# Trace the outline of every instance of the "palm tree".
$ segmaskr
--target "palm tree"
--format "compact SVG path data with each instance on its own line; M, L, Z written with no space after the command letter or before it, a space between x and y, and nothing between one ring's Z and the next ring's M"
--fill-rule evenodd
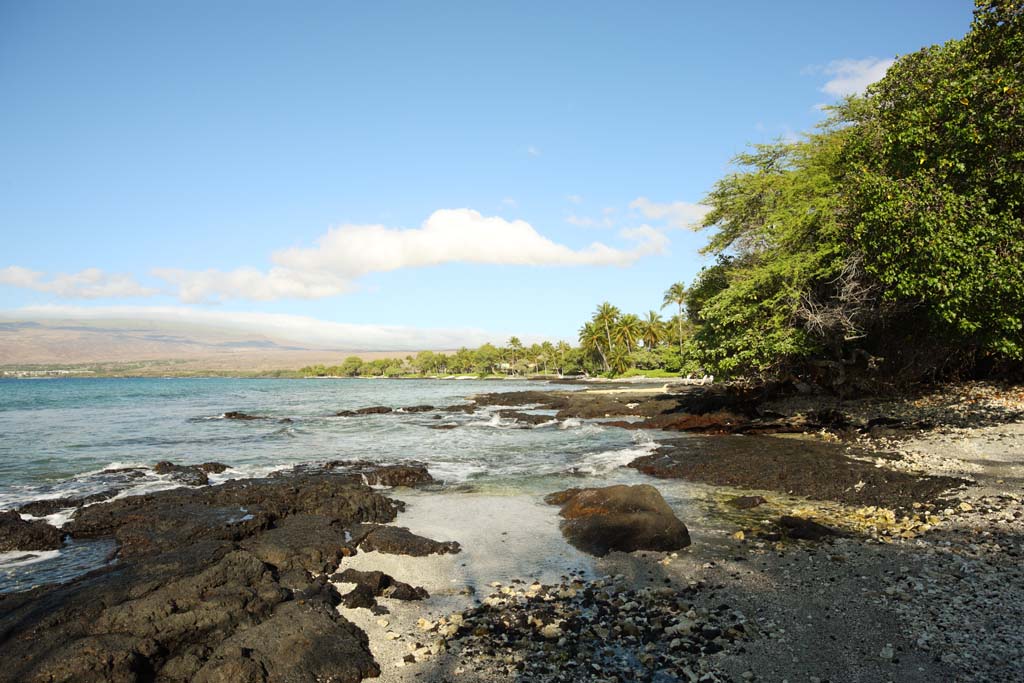
M639 317L633 314L626 314L620 318L615 328L615 333L616 341L625 345L627 352L632 352L634 346L642 334L642 328L643 324Z
M593 322L604 331L607 343L607 349L610 351L613 347L611 331L620 316L620 310L606 301L599 305L593 317Z
M642 322L642 328L641 337L646 348L651 349L655 348L663 340L664 334L664 324L659 314L655 311L651 310Z
M609 356L608 363L610 371L616 375L620 375L626 372L629 367L629 356L625 349L620 346L613 349Z
M548 341L544 341L541 345L541 352L539 358L542 359L545 376L548 372L548 365L554 358L554 346Z
M517 357L517 352L522 351L523 347L521 340L518 337L514 336L507 341L509 351L511 358L511 367L514 375L516 372L515 370Z
M558 362L558 373L560 376L564 374L563 370L565 363L566 354L571 351L571 347L566 341L561 341L555 346Z
M682 325L683 317L683 305L686 299L687 293L685 286L682 282L678 282L671 285L665 292L663 299L662 309L674 303L678 308L678 313L677 317L678 323L678 335L680 354L682 357L683 349L683 329Z
M599 327L593 322L587 322L579 329L579 341L583 350L588 353L592 353L595 351L600 355L605 371L608 370L607 356L602 348L602 344L604 340Z

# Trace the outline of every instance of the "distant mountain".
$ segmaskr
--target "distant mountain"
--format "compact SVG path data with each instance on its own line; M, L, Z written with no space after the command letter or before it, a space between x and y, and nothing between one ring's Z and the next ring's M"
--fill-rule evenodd
M55 320L17 320L0 322L0 366L51 365L77 365L99 363L120 363L146 361L177 361L175 367L181 370L256 371L272 369L295 369L308 364L338 362L349 354L368 358L403 355L409 352L358 352L320 347L286 339L273 338L246 330L235 330L213 326L148 320Z

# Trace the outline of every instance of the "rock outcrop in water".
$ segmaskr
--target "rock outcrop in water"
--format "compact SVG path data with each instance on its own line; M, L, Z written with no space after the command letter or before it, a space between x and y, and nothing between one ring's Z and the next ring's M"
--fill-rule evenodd
M157 474L170 476L177 481L190 486L203 486L209 483L208 474L213 473L218 474L230 469L226 465L214 462L209 462L196 465L180 465L167 461L160 461L153 466L153 471Z
M18 512L12 511L0 512L0 552L18 551L40 551L57 549L61 547L64 534L55 527L41 521L29 521L23 520Z
M331 461L325 464L326 469L339 469L350 473L359 475L366 484L373 486L386 486L393 487L397 486L414 487L434 483L434 479L429 473L425 464L418 462L410 462L388 465L381 465L370 461L361 460L357 461Z
M573 546L597 556L603 556L613 551L631 552L638 550L672 551L691 545L686 525L677 518L657 489L649 485L617 485L602 488L570 489L551 494L544 499L547 503L561 506L560 515L564 518L560 526L564 535Z
M258 480L234 480L215 487L170 490L82 507L65 529L75 538L115 537L119 544L118 561L68 584L0 596L0 681L107 681L130 683L155 680L220 682L315 681L353 682L380 674L363 633L334 610L341 598L330 583L309 573L333 570L343 556L354 553L358 544L379 533L383 542L392 536L381 523L392 521L402 505L365 486L361 474L323 469L315 473L304 471ZM394 537L412 547L450 547L400 530Z

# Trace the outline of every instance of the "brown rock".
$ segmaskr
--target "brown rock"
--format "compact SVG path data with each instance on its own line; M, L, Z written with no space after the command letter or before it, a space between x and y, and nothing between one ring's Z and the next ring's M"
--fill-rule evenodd
M656 488L648 485L625 486L617 485L603 488L573 489L552 494L545 499L548 503L562 506L560 514L564 519L560 526L563 534L573 546L597 556L603 556L612 551L656 550L661 551L675 550L691 545L686 525L677 518Z

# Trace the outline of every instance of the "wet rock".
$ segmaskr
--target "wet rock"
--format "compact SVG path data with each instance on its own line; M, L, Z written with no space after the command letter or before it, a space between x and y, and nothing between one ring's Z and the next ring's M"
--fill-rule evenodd
M62 546L63 532L53 526L42 521L29 521L23 520L18 512L11 510L0 513L0 552L15 551L40 551L58 549Z
M360 549L368 552L377 551L388 554L416 556L424 556L432 554L439 554L458 553L461 549L459 544L453 541L441 542L411 533L407 528L393 526L375 525L363 525L352 530L353 534L365 531L365 536L359 545Z
M451 430L456 428L460 425L456 424L441 424L437 425L429 425L429 429L440 430Z
M435 407L431 405L418 405L414 406L410 406L401 408L401 411L407 413L416 413L429 412L435 410Z
M657 489L648 485L625 486L618 485L603 488L571 489L549 495L545 500L550 504L562 506L560 514L564 519L560 526L563 534L572 545L591 554L603 556L612 551L658 550L663 551L675 550L691 545L686 525L676 517Z
M735 508L744 510L754 508L766 503L766 499L761 496L755 496L743 496L735 497L727 501L728 504Z
M524 425L535 426L551 422L556 418L548 415L532 414L509 409L498 410L498 415L503 418L509 419L513 419Z
M393 408L385 406L373 406L352 410L343 410L335 413L336 416L348 417L378 414L385 414L393 412Z
M0 597L0 681L228 681L355 681L378 673L363 634L333 610L341 597L324 576L313 578L307 570L324 571L371 530L347 535L345 527L359 528L360 523L391 521L399 506L361 483L356 476L321 471L320 475L298 474L260 480L235 480L219 486L172 490L100 503L79 510L71 525L80 537L114 536L121 544L119 561L73 582Z
M223 419L243 421L251 421L267 419L266 417L253 415L238 411L228 411L223 414Z
M160 475L170 475L172 479L191 486L204 486L209 484L208 473L221 473L227 470L228 466L220 463L212 462L203 463L199 465L180 465L167 461L160 461L153 466L153 471Z
M365 483L372 486L400 486L413 487L431 483L435 481L429 473L425 464L418 462L391 464L383 464L360 460L362 461L331 461L324 466L328 469L340 469L360 476Z
M838 531L809 519L795 516L782 516L779 520L779 526L783 529L786 536L792 539L815 541L819 541L829 537L840 535Z
M788 439L760 436L736 437L695 437L667 442L653 454L638 458L627 465L646 474L660 478L673 478L745 489L777 491L819 500L830 500L860 506L872 505L890 508L908 508L915 502L936 502L951 489L966 483L962 480L945 477L919 476L905 472L877 467L872 463L847 457L842 445L804 439Z
M458 404L442 408L441 410L448 413L454 413L473 414L478 410L478 406L475 402L473 403Z
M178 489L120 499L79 509L66 528L75 538L92 538L114 535L127 527L145 535L147 527L167 538L157 546L165 548L201 537L237 540L247 537L268 526L267 521L295 514L323 515L346 523L391 521L402 507L400 503L384 497L360 483L357 476L322 472L318 474L286 474L265 479L237 479L215 486L193 489Z
M50 515L66 509L81 507L88 504L104 501L117 495L118 490L112 490L81 497L67 497L46 499L30 502L18 508L18 513L41 517Z

